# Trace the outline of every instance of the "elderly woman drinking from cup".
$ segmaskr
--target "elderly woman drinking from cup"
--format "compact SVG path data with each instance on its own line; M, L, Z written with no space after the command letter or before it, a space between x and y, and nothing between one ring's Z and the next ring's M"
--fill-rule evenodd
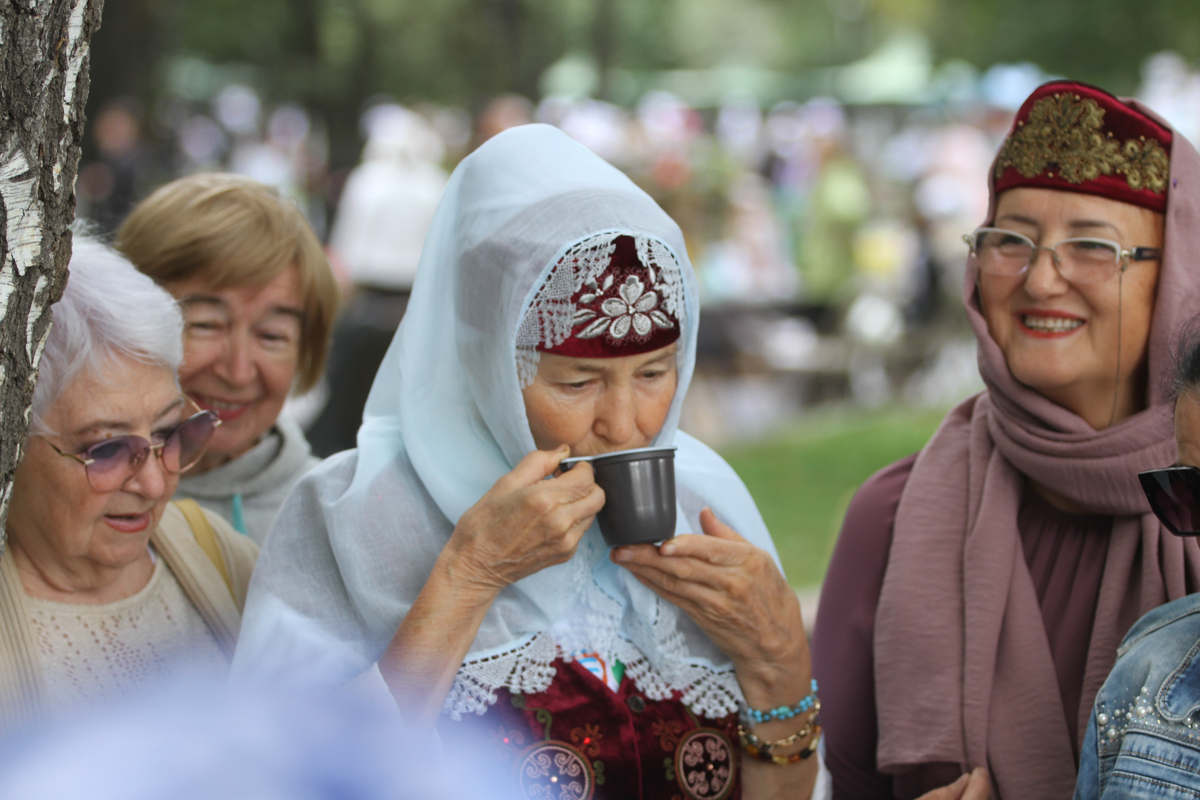
M1200 547L1167 534L1151 511L1136 479L1138 471L1174 462L1176 446L1169 424L1168 371L1180 327L1200 306L1194 239L1200 227L1200 157L1190 143L1142 106L1080 83L1058 81L1040 87L1024 102L990 172L991 205L983 227L971 233L963 303L978 342L979 367L987 389L953 409L922 453L887 468L865 484L850 505L826 579L814 639L815 667L827 707L827 755L838 798L912 797L971 767L987 766L997 795L1004 798L1069 797L1092 703L1125 634L1139 615L1200 588Z
M269 186L232 174L198 174L171 182L140 203L118 230L116 246L139 268L178 298L184 310L184 362L179 377L185 393L203 408L214 411L222 421L204 458L180 481L179 496L192 498L224 517L238 530L261 544L281 503L300 476L317 463L298 424L281 411L290 393L310 390L321 377L333 320L339 302L337 285L319 241L298 206Z
M701 798L809 797L818 776L819 709L798 602L782 575L770 537L743 483L714 452L675 429L694 363L698 306L695 281L678 227L622 174L554 128L528 125L499 135L468 157L454 173L427 239L409 309L373 387L357 450L334 457L301 481L277 519L254 581L236 668L281 677L319 669L321 679L345 681L376 662L403 711L438 725L445 742L464 735L463 716L481 715L508 760L518 796ZM674 444L678 527L658 532L667 543L607 549L593 518L608 499L585 461L561 472L563 459Z
M197 507L169 504L181 472L200 459L217 423L214 413L196 409L180 391L175 374L182 357L180 315L173 298L119 256L93 241L76 239L67 288L56 306L40 363L29 437L14 477L6 525L7 543L0 564L0 723L5 729L37 719L45 710L90 699L119 696L144 680L162 678L183 661L193 674L225 675L238 632L241 607L258 547Z

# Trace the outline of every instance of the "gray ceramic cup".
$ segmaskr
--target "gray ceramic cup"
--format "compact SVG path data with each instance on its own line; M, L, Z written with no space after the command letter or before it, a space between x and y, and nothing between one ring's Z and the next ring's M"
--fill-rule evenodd
M560 468L567 470L583 460L592 464L596 483L605 491L605 504L597 516L605 542L610 547L663 541L674 536L676 521L676 506L674 460L676 447L626 450L597 456L564 459Z

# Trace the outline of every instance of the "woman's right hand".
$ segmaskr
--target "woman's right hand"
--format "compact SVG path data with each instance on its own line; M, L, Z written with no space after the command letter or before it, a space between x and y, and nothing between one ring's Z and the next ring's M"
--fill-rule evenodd
M556 450L531 452L462 516L426 582L379 661L380 672L403 709L415 721L435 724L453 680L496 595L507 585L548 567L567 561L604 502L604 493L595 483L590 463L582 463L562 475L547 480L570 453L565 445Z
M439 558L440 566L452 583L489 601L506 586L546 568L570 560L581 538L605 502L604 492L595 482L591 465L584 461L561 475L548 479L570 453L569 446L564 445L553 451L533 451L524 458L463 515Z

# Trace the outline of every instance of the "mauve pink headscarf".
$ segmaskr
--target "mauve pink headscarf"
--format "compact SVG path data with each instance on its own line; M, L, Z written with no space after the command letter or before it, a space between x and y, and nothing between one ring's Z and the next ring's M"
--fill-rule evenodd
M1096 694L1114 662L1117 645L1134 621L1150 609L1200 588L1200 548L1161 529L1138 484L1138 471L1174 464L1176 451L1166 385L1180 326L1200 311L1200 154L1177 132L1173 138L1164 249L1149 343L1148 408L1102 432L1014 379L981 314L973 270L965 276L964 303L978 342L978 364L988 390L956 406L918 457L899 504L875 628L876 693L879 721L878 766L887 773L930 762L952 762L967 768L986 765L1002 798L1071 798L1076 772L1067 724L1085 726ZM1054 666L1036 593L1024 557L1016 521L1024 482L1026 475L1091 510L1115 517L1089 647L1079 720L1065 720ZM1136 100L1125 103L1158 119ZM988 219L993 218L996 198L993 187Z

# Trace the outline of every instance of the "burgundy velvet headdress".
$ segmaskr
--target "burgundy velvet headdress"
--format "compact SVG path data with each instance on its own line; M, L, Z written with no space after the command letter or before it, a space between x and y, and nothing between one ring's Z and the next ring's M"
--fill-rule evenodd
M1033 92L1018 111L1014 125L1002 147L995 165L995 194L1014 187L1037 187L1093 194L1163 212L1166 208L1172 132L1156 121L1100 89L1076 82L1060 81L1045 84Z
M679 338L681 331L678 319L668 311L664 299L663 276L639 260L634 237L618 236L608 266L600 276L587 279L571 299L575 311L570 334L562 343L552 347L538 346L538 350L561 355L586 358L604 358L641 354L668 346ZM567 267L564 259L555 269Z

